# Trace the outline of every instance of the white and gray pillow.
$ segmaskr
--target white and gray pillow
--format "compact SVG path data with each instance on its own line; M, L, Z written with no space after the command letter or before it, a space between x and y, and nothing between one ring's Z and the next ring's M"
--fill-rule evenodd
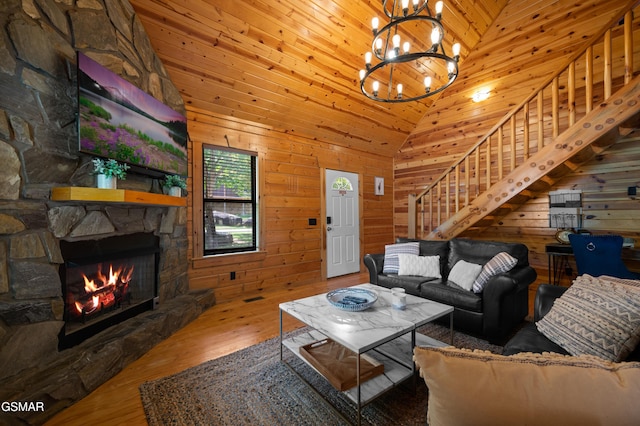
M589 354L615 362L623 361L635 348L640 340L640 287L609 278L601 279L584 274L575 279L571 287L556 300L550 311L535 325L541 333L573 355Z
M398 253L399 267L398 275L406 275L428 277L441 278L440 265L440 256L420 256L403 253Z
M453 267L449 273L448 280L454 283L465 290L471 291L474 282L482 270L482 265L471 263L460 259Z

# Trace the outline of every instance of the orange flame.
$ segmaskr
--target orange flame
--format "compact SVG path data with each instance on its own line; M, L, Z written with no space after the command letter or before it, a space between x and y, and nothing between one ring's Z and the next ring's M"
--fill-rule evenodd
M132 278L134 267L130 267L122 266L114 270L113 264L109 265L109 273L107 277L102 271L102 264L98 264L94 279L90 278L87 275L83 274L85 296L90 298L84 297L85 302L76 299L75 306L78 314L88 314L94 312L98 309L102 309L114 305L116 302L115 290L119 288L124 292Z

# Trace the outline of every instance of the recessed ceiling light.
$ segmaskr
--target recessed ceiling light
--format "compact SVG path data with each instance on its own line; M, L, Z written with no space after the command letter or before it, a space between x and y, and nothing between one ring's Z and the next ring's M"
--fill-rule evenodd
M475 102L480 102L485 100L489 98L490 92L489 90L482 90L473 94L472 99Z

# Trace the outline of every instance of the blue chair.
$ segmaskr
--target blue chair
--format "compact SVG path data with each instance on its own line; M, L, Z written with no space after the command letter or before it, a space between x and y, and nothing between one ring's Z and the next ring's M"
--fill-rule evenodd
M618 235L597 235L571 234L569 237L578 270L578 275L587 274L594 276L606 275L620 278L633 279L640 279L640 274L629 271L621 258L622 252L623 238Z

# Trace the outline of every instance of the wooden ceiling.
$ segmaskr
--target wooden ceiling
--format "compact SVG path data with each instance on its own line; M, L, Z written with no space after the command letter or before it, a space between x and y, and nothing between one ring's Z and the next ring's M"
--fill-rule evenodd
M271 128L360 150L394 156L405 143L434 134L454 130L462 135L477 132L476 123L490 120L489 127L566 61L567 56L581 48L587 39L621 15L634 1L606 0L583 2L565 0L446 0L442 19L447 49L456 41L462 44L459 79L438 97L417 102L393 104L372 101L360 93L358 72L363 66L363 55L370 47L372 37L370 25L372 16L384 17L381 2L376 0L311 0L302 2L290 0L130 0L173 82L180 91L188 110L194 114L204 111L261 124ZM481 87L490 88L492 97L483 104L472 104L471 93Z

